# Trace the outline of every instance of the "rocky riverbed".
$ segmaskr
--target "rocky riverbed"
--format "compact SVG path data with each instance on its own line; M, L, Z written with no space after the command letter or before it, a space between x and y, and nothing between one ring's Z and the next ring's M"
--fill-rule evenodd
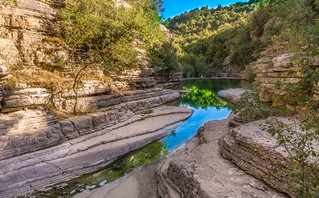
M286 181L287 175L282 174L287 168L287 166L280 166L275 170L276 165L288 161L282 153L282 149L278 147L276 140L267 133L257 128L260 121L233 128L229 126L230 121L234 118L233 114L226 119L218 121L212 121L208 122L198 130L197 135L169 155L150 165L139 168L122 178L93 191L86 190L75 197L80 198L96 197L121 198L127 197L134 198L154 197L173 198L188 197L186 198L208 197L215 198L224 197L245 198L249 197L268 198L283 198L288 196L279 192L280 191L293 196ZM239 89L226 90L218 93L235 104L240 96L247 90ZM271 147L277 145L278 149L272 150ZM274 164L265 163L270 161Z
M17 195L23 195L28 192L36 190L45 190L50 186L78 177L83 174L94 171L103 166L126 154L165 136L193 113L185 107L161 106L152 110L147 114L137 114L126 120L100 130L96 130L92 133L68 140L59 145L22 155L5 159L0 161L1 170L0 171L0 179L1 183L0 192L0 197L9 197Z
M212 121L205 124L198 132L197 136L182 146L175 152L155 163L144 167L140 167L130 174L118 180L93 191L88 190L74 197L81 198L96 197L119 198L129 197L131 198L164 197L170 198L189 197L213 197L211 198L224 197L245 198L250 197L271 198L284 198L286 196L277 192L273 189L261 181L248 174L226 159L221 156L218 142L222 136L228 133L229 129L228 123L232 116L227 119L220 121Z

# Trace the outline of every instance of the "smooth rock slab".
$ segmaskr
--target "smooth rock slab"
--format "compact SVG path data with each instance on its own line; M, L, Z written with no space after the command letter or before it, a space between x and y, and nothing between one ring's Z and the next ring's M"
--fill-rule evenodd
M134 122L141 116L137 116L132 120L135 114L133 114L146 109L157 107L180 97L179 93L175 91L159 89L153 89L149 90L143 90L126 92L127 96L121 98L126 98L125 102L103 109L99 112L93 113L86 116L81 116L73 117L63 121L58 121L56 115L54 114L38 110L20 111L7 114L0 114L0 160L36 151L60 144L66 141L88 134L92 134L98 131L111 127L116 124L121 123L126 123L126 121ZM169 114L171 110L170 110L165 113ZM144 99L140 98L144 95ZM120 103L120 98L117 98ZM154 93L151 91L157 91L158 91ZM149 117L150 115L145 116Z
M241 96L244 93L248 91L249 92L250 90L239 88L231 88L233 89L222 90L218 92L218 95L222 98L235 104L240 102Z
M154 109L154 115L151 114L141 119L141 115L137 115L130 120L96 132L73 139L57 146L4 160L0 161L0 197L8 197L26 194L36 189L43 190L47 187L72 179L86 173L94 171L131 151L138 149L164 136L176 128L178 124L189 117L193 112L185 107L175 107L165 106Z

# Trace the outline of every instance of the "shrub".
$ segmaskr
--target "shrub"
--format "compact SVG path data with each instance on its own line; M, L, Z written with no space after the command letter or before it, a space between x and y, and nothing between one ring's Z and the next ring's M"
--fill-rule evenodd
M154 21L154 3L148 0L134 1L134 9L125 8L124 6L116 6L113 1L97 0L66 0L66 6L59 10L59 16L60 18L58 26L61 31L61 35L64 40L71 48L70 53L75 53L76 49L83 49L89 57L84 60L90 63L102 63L102 68L105 73L119 72L127 68L131 68L137 66L137 59L139 52L136 50L139 45L150 47L154 43L165 39L163 31L161 31L157 21ZM136 40L140 41L137 44Z
M178 62L177 53L176 55L177 49L169 42L164 42L163 44L159 44L155 45L154 46L150 51L149 49L148 55L151 59L153 63L154 64L161 67L168 67L169 70L174 71L178 71L180 70Z
M253 63L249 64L245 69L245 78L249 83L253 83L255 81L256 75L253 71L252 68L255 64Z
M273 119L269 121L264 126L264 130L268 131L272 136L276 136L279 145L283 145L288 156L291 162L291 165L288 174L292 188L295 192L296 197L306 198L314 198L319 196L319 176L319 154L316 148L314 147L315 143L319 141L319 131L318 124L319 122L318 115L312 114L315 113L311 111L306 120L300 120L298 116L295 120L290 120L290 124L283 123L277 119Z
M239 104L234 107L234 112L239 114L238 115L238 121L243 122L241 123L246 123L262 119L267 118L271 116L277 116L281 115L285 113L266 104L261 103L257 94L249 91L242 94L241 97Z
M189 78L193 76L194 72L194 67L193 69L192 65L187 64L183 64L183 76L187 78Z
M209 72L208 67L206 63L206 59L204 56L200 55L198 56L191 53L192 54L187 54L182 57L181 60L182 64L184 65L183 67L183 71L185 75L185 77L197 77L209 75Z
M4 84L5 89L9 90L10 91L14 90L16 86L17 82L18 84L18 80L17 78L13 76L14 77L9 78L11 79L6 80L5 85Z
M245 43L239 46L238 49L235 50L231 56L230 63L235 65L244 66L250 63L251 62L256 61L260 54L263 48L263 44L258 40L254 40L247 43Z

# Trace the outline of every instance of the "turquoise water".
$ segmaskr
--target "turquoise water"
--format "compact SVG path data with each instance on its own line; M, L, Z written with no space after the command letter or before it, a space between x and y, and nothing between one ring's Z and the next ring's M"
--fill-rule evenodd
M182 94L181 99L174 104L181 106L186 106L194 111L193 115L186 121L179 126L171 135L163 139L168 150L171 151L175 149L186 141L193 137L197 132L198 129L207 122L213 120L219 120L226 119L230 115L231 111L231 107L224 101L219 98L217 94L218 91L227 89L240 87L240 80L214 80L205 79L201 80L194 80L184 81L179 85L172 89L181 89L189 91L189 93Z
M174 131L170 135L147 146L131 153L105 167L92 173L86 174L78 178L65 182L69 185L63 189L54 189L44 192L35 192L34 195L41 197L70 197L84 190L88 186L94 186L99 187L99 185L102 181L109 183L123 176L138 167L144 165L151 163L166 155L191 138L197 133L197 131L205 122L213 120L219 120L227 118L231 112L231 107L224 101L219 98L217 94L218 91L231 88L235 88L240 86L240 80L206 80L194 80L184 81L179 85L172 88L179 90L183 89L189 91L189 93L182 94L181 99L175 102L174 105L185 106L193 110L194 112L191 117L184 122Z

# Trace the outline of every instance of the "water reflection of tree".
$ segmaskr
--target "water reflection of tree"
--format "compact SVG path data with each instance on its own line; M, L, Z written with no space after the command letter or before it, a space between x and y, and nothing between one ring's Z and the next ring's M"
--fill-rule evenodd
M167 147L166 146L166 142L162 141L158 141L150 145L145 148L140 152L138 152L134 155L126 162L126 166L130 166L135 168L137 166L148 164L158 159L163 156L167 155L168 153Z
M190 91L190 93L184 94L182 95L181 100L180 100L182 104L187 105L188 105L197 109L201 107L201 108L206 109L209 107L215 107L218 109L227 107L227 103L219 98L217 94L210 90L204 89L199 89L198 87L194 86L185 89L188 91Z

